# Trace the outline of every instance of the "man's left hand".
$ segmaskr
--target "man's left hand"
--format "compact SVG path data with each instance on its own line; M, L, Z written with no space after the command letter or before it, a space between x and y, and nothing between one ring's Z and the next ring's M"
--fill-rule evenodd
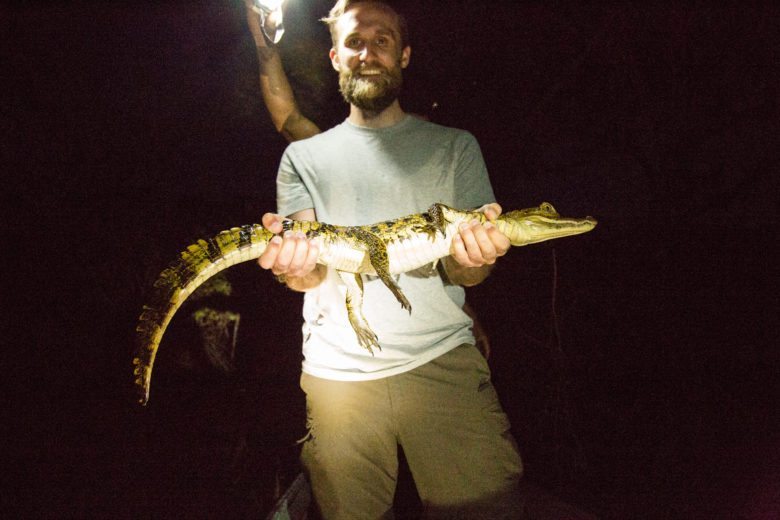
M460 225L459 233L453 237L451 248L451 255L459 264L465 267L478 267L494 264L497 258L506 254L511 245L508 238L499 231L492 222L502 213L502 207L496 203L490 203L477 210L484 213L489 221L483 224L476 220Z

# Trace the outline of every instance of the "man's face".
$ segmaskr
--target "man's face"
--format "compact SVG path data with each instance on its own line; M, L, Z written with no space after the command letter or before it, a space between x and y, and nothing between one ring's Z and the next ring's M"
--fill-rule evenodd
M378 112L389 106L399 95L402 83L402 69L409 65L410 47L401 48L400 33L396 16L381 5L366 3L354 6L341 16L337 22L338 45L329 52L333 66L339 73L339 82L340 90L346 101L362 109Z

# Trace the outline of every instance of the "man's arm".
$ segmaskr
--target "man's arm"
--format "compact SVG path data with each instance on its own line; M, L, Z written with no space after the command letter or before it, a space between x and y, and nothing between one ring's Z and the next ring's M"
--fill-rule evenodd
M507 237L502 234L492 223L501 213L502 209L496 202L484 206L479 210L485 213L489 221L483 225L477 221L461 224L460 232L453 237L450 256L443 259L443 263L447 276L452 283L468 287L476 285L485 280L489 274L498 257L503 256L508 250L511 245Z
M295 233L288 231L282 236L278 235L282 230L282 222L284 218L277 214L267 213L262 216L263 227L276 234L270 241L264 253L259 257L258 262L263 269L269 269L292 290L303 292L318 286L324 279L326 272L326 267L316 263L319 253L319 244L316 239L308 240L303 233ZM316 215L313 209L307 209L295 213L290 216L293 220L315 220Z
M320 129L310 120L301 113L295 100L293 92L283 68L280 55L276 47L268 44L261 28L261 16L253 9L251 0L245 0L247 22L255 42L259 65L259 81L264 101L276 129L290 142L306 138L320 133ZM265 23L273 25L275 21L269 17ZM272 27L270 32L276 29Z

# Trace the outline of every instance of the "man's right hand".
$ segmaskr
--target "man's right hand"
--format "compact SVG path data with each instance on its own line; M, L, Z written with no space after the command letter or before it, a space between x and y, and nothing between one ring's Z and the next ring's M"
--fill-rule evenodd
M307 239L304 233L287 231L282 234L282 223L285 219L280 215L272 213L265 213L262 218L262 224L268 230L276 234L269 242L268 246L258 260L258 264L264 269L270 270L277 276L283 275L288 286L295 290L303 291L319 284L324 277L325 267L317 264L319 253L319 243L317 239ZM294 215L296 220L314 220L313 209L310 216L308 213Z

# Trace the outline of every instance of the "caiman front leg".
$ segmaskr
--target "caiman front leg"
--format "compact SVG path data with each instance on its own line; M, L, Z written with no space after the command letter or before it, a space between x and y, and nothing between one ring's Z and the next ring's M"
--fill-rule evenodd
M381 350L376 334L372 331L362 312L363 292L363 281L360 274L337 271L346 286L346 308L349 321L356 334L360 346L366 349L373 355L373 346Z
M366 247L367 257L368 261L378 277L392 293L396 298L403 308L411 314L411 305L403 293L400 287L395 281L389 271L389 259L386 245L379 237L372 233L357 228L354 233Z

